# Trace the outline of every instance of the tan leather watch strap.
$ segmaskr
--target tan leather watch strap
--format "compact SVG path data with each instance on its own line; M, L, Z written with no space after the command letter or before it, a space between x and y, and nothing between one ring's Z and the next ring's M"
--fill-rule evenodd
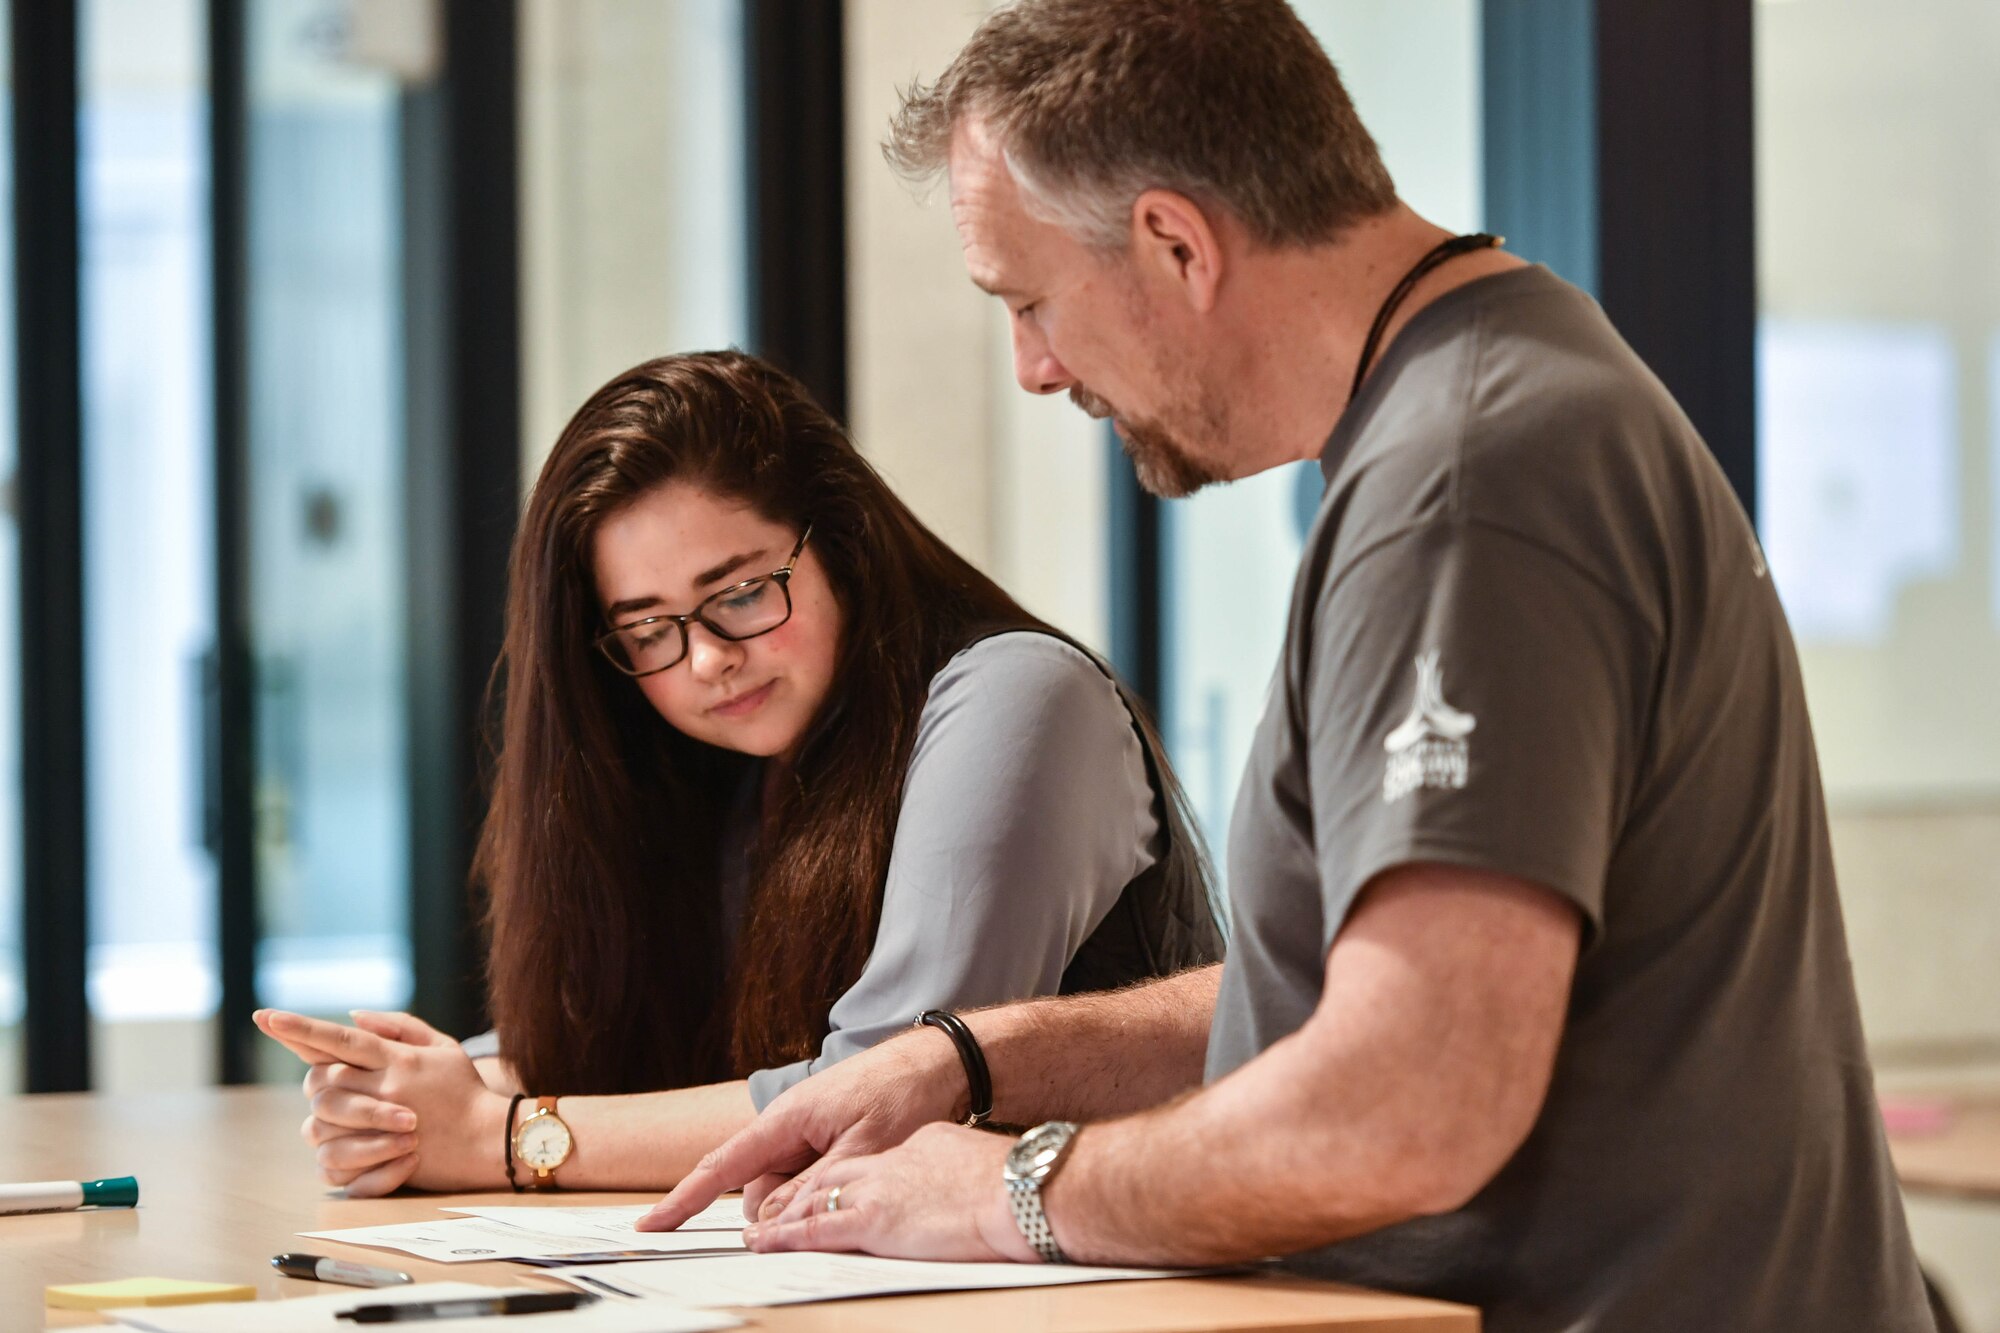
M575 1145L573 1133L557 1111L558 1095L544 1095L535 1098L535 1111L521 1122L524 1129L532 1121L545 1117L556 1120L562 1127L570 1144L562 1160L552 1167L544 1168L523 1162L532 1169L525 1182L527 1190L546 1191L560 1189L554 1174L573 1154Z

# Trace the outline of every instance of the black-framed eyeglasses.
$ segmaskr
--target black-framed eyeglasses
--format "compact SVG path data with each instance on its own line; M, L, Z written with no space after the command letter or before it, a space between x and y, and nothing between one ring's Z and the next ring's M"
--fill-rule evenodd
M728 586L708 596L690 613L682 615L656 615L614 627L594 640L597 646L618 670L636 678L671 669L688 655L688 624L697 621L718 637L735 643L771 632L786 623L793 613L788 581L812 529L807 525L782 569Z

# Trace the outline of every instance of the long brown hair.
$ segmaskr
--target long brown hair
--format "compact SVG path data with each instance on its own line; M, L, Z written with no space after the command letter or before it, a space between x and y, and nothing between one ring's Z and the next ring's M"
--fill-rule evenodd
M489 1000L504 1049L528 1089L572 1094L648 1090L717 1081L816 1053L835 999L857 979L873 943L907 762L931 678L955 652L983 633L1044 626L917 521L798 382L755 357L732 351L657 358L612 379L576 412L546 459L512 549L505 643L494 681L504 695L501 748L474 876L487 894ZM604 626L592 576L594 533L607 517L671 480L747 503L765 519L805 530L844 614L834 681L759 826L748 908L733 951L724 950L717 888L725 822L756 760L684 737L592 645ZM1193 835L1170 838L1170 855L1200 857ZM1165 817L1182 824L1185 802L1168 798Z

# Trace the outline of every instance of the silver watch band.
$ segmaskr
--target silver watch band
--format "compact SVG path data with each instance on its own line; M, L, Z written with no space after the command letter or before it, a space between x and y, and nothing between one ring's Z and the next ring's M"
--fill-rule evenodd
M1046 1263L1066 1265L1070 1261L1056 1242L1041 1201L1039 1181L1021 1178L1007 1180L1009 1207L1019 1230L1031 1246Z
M1010 1211L1019 1231L1044 1262L1066 1265L1070 1260L1057 1243L1044 1208L1042 1190L1057 1174L1080 1129L1074 1122L1050 1121L1025 1132L1008 1154L1003 1173Z

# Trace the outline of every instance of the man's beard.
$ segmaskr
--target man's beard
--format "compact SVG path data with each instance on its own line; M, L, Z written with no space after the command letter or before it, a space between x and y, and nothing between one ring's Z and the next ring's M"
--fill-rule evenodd
M1141 488L1159 498L1182 498L1214 482L1226 480L1225 475L1199 459L1162 423L1118 417L1110 403L1078 384L1068 391L1072 403L1096 420L1116 417L1121 448L1132 464Z

